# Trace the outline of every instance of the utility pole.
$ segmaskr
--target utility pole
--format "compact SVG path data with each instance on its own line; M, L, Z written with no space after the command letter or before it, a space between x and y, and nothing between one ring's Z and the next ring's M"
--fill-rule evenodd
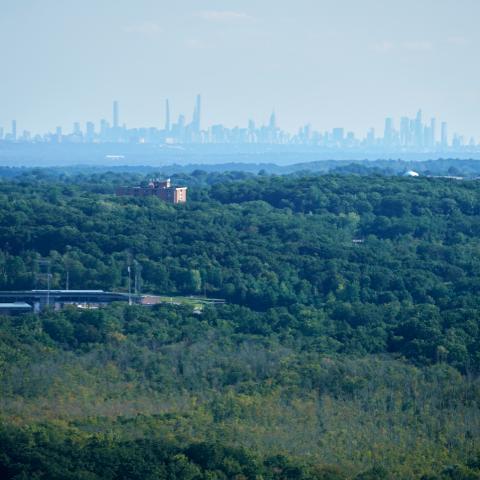
M51 270L51 261L47 259L38 260L38 272L35 276L35 284L37 285L38 279L46 278L47 293L46 298L46 306L48 307L50 304L50 300L51 278L52 277ZM41 271L43 266L43 272Z
M66 274L66 281L65 288L68 292L69 289L70 283L70 271L71 265L70 256L71 246L67 245L63 260L64 262L64 266Z
M51 281L51 277L50 262L48 262L47 271L47 307L49 307L50 303L50 295Z
M128 299L129 305L132 305L132 298L131 293L132 295L131 288L131 256L130 251L127 255L127 261L128 281Z
M134 291L135 295L136 295L140 294L141 290L141 275L142 267L137 260L134 260Z
M132 305L131 287L131 268L129 264L127 268L128 270L128 299L129 305Z

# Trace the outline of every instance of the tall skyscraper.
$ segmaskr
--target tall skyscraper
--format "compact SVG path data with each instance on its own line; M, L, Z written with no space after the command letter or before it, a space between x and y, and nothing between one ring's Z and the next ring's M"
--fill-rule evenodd
M170 132L171 127L170 114L170 110L169 99L166 99L165 104L165 130L166 132Z
M441 144L442 148L447 148L448 146L448 127L446 122L442 122L441 127Z
M106 141L108 138L109 123L105 119L101 119L100 124L100 137L102 141Z
M424 132L422 120L422 110L418 110L415 122L415 146L418 147L422 147L423 145Z
M118 101L114 101L113 104L113 128L117 129L119 126L119 106Z
M407 146L409 145L411 141L410 128L410 119L407 117L403 117L401 118L400 129L400 144L403 146Z
M270 117L267 136L267 142L272 143L276 143L277 139L277 123L275 111L273 110Z
M423 138L423 146L426 147L430 147L430 140L431 136L430 129L427 125L424 125L423 130L424 131Z
M11 129L12 140L15 141L17 140L17 124L16 120L12 120Z
M276 129L276 115L274 110L273 110L270 117L269 126L270 130L272 130L272 131Z
M250 119L249 118L248 125L248 142L250 143L254 143L256 140L256 126L254 120Z
M393 135L394 131L393 126L393 119L389 117L385 119L385 120L384 141L386 146L391 146L393 142Z
M434 118L432 118L430 122L430 134L429 145L432 149L433 148L436 146L436 119Z
M194 109L193 122L194 132L199 133L201 129L201 96L199 93L196 98L195 108Z
M93 142L95 137L95 126L93 122L90 121L86 123L86 138L88 142Z
M311 126L310 124L306 124L303 130L303 134L304 140L308 142L310 140L311 134Z

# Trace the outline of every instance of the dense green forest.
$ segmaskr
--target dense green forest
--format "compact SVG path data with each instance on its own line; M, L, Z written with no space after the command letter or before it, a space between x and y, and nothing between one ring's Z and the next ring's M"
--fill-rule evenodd
M115 197L116 185L146 181L137 172L52 176L39 170L0 181L0 290L35 288L40 259L51 260L53 288L64 288L68 271L70 288L127 289L127 262L133 259L142 267L143 292L173 295L204 295L227 299L227 305L206 308L200 313L187 306L164 305L151 308L121 305L93 311L68 310L0 319L0 411L3 427L0 433L0 472L7 478L196 478L403 479L480 479L480 378L479 288L480 284L480 182L448 179L342 175L256 175L237 172L180 174L173 180L190 185L188 204L173 206L154 198Z

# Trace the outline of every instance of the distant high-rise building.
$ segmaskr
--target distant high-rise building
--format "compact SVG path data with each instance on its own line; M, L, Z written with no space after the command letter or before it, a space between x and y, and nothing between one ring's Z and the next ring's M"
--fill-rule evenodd
M270 143L276 143L277 139L277 123L275 111L272 111L269 121L268 131L266 132L267 142Z
M93 122L90 121L86 123L86 138L87 142L93 142L95 138L95 126Z
M276 128L276 116L275 111L272 111L269 122L269 126L270 130L275 130Z
M432 118L430 122L430 134L429 145L432 149L433 148L436 146L436 119L434 118Z
M117 129L119 126L119 105L118 101L114 101L113 104L113 128Z
M311 126L312 125L309 124L305 125L303 131L303 135L304 141L308 142L310 140L311 134Z
M254 120L250 119L248 122L248 142L251 143L255 143L257 139L256 136L256 128Z
M221 125L212 125L211 129L212 139L214 143L225 143L225 128Z
M56 141L57 143L61 143L62 141L62 127L57 125L55 133Z
M199 93L196 98L196 111L197 115L196 124L197 131L198 133L201 129L201 96Z
M177 123L172 126L172 137L174 137L176 142L177 141L184 142L186 138L186 119L184 115L183 114L178 117Z
M24 130L20 139L21 141L28 142L31 140L31 132L26 130Z
M192 123L194 133L199 133L201 129L201 94L197 95L194 110Z
M374 146L375 142L375 130L374 128L370 128L367 134L366 141L367 146L371 147Z
M100 122L100 137L101 141L107 141L108 139L109 124L106 119L102 119Z
M166 99L165 104L165 130L166 132L170 132L171 127L170 116L170 108L169 101L170 100Z
M423 130L424 131L423 138L423 146L426 147L430 147L430 140L431 136L430 129L427 125L424 125Z
M80 135L81 133L80 123L79 122L75 122L73 126L73 133L76 135Z
M16 120L12 120L11 129L12 140L15 141L17 140L17 124Z
M416 117L415 122L415 146L418 147L423 147L424 132L422 118L422 110L419 110Z
M452 140L452 147L455 148L459 148L463 147L464 143L464 139L463 136L459 135L456 133L455 133Z
M448 127L446 122L442 122L441 127L441 144L442 148L447 148L448 146Z
M334 141L338 143L339 143L343 142L344 138L344 128L339 127L332 129L332 136Z
M393 142L394 131L393 124L393 119L389 117L385 119L384 140L386 146L391 146Z
M407 146L411 143L410 124L410 119L407 117L403 117L401 118L400 129L400 144L403 146Z
M3 127L0 127L0 140L3 140L4 135L4 131Z

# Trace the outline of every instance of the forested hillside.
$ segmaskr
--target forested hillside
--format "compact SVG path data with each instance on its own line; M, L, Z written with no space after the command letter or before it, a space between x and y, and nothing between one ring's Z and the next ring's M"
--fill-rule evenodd
M191 186L188 205L172 206L153 198L114 197L114 186L138 180L138 175L118 174L50 178L37 173L0 181L0 290L34 288L38 259L51 259L53 288L64 288L68 270L70 287L126 291L128 257L142 266L143 292L176 295L206 294L227 299L225 306L206 307L200 315L186 306L131 307L119 305L96 311L67 311L0 319L1 451L0 466L12 478L74 478L136 478L127 468L145 472L137 478L262 478L373 479L378 478L479 479L480 389L480 307L480 183L474 181L366 176L254 176L197 173L183 180ZM72 461L63 465L64 451Z

